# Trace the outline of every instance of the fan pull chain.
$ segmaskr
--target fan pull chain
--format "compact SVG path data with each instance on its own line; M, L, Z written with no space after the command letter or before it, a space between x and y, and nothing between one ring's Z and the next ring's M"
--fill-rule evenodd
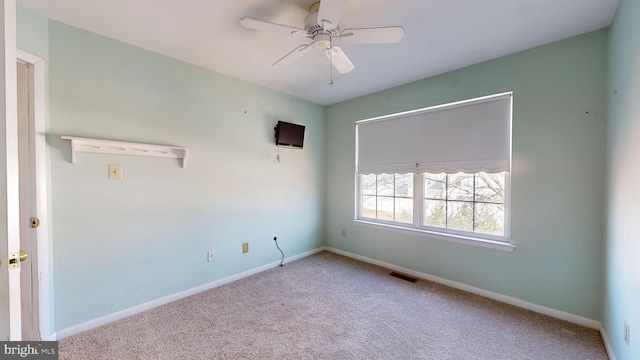
M330 44L329 48L330 56L330 78L329 85L331 86L334 84L333 79L333 52L332 41L330 38Z

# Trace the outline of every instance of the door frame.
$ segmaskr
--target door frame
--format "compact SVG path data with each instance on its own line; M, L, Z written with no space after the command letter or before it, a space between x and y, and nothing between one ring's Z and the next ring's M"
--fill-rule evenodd
M19 192L17 128L18 124L17 119L16 47L16 0L0 0L0 149L0 157L1 177L0 182L2 202L0 206L0 229L2 233L1 237L7 236L1 241L0 288L2 307L0 311L2 340L20 340L21 333L20 271L9 267L9 256L19 251L20 242L19 219Z
M32 141L35 154L35 167L36 211L40 224L36 231L37 244L33 244L37 250L37 266L38 304L32 304L38 308L39 316L39 322L38 327L41 340L55 340L55 334L51 332L49 307L50 303L49 281L50 277L49 268L51 254L50 249L51 229L49 225L49 206L50 202L48 188L49 171L47 163L46 132L46 93L45 62L41 58L17 48L16 59L28 64L31 69L32 82L31 95L33 116L29 116L30 126L33 131L28 132ZM20 207L30 205L21 203Z

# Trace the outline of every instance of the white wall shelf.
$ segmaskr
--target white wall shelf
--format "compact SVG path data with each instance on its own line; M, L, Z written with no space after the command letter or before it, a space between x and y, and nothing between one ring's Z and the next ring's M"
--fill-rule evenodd
M188 149L184 148L170 146L109 140L88 138L69 136L61 136L62 139L71 141L71 163L76 164L76 152L82 152L127 155L147 156L154 157L176 158L182 160L182 167L184 168L186 164L186 160Z

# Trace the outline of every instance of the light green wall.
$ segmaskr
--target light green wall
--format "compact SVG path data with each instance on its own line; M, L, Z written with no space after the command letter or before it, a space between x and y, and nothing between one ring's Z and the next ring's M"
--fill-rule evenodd
M47 18L25 6L18 4L17 7L17 44L19 49L26 51L43 59L46 61L48 58L48 20Z
M47 138L51 152L52 208L56 326L58 330L160 298L279 260L280 255L272 239L276 235L287 257L323 246L325 116L325 107L307 102L56 22L49 21L50 128ZM59 138L68 135L182 146L192 149L183 168L173 159L79 153L77 164L70 164L70 143ZM275 166L274 124L280 120L306 125L304 150L279 150L283 161ZM124 180L107 180L107 166L112 163L123 164ZM216 262L207 262L207 252L211 249L216 251ZM242 254L240 245L249 241L249 253Z
M406 85L330 106L327 111L327 239L330 246L353 253L524 300L595 320L601 319L602 261L604 218L605 83L607 31L597 31ZM514 91L511 233L511 241L518 247L511 253L365 227L352 223L354 211L354 122L361 119L507 91ZM347 237L340 236L342 227L347 228Z
M608 104L607 189L608 200L607 211L606 282L606 289L604 303L604 326L617 360L640 359L640 307L640 220L640 187L637 182L640 177L640 25L637 18L640 13L640 2L633 0L621 0L615 19L610 30ZM629 322L631 338L629 347L624 341L624 320Z

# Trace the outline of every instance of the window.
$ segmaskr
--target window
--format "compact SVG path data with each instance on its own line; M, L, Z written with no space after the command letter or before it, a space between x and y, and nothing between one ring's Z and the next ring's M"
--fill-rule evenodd
M372 174L372 175L362 175L362 216L365 217L379 220L406 223L413 223L413 217L414 200L413 195L413 174Z
M461 173L450 174L442 173L437 174L425 173L417 175L411 174L376 174L360 175L361 203L360 218L391 224L409 224L416 228L440 232L499 240L505 236L505 200L507 176L505 172L493 174L481 172L473 174ZM423 188L423 197L414 196L413 191L414 183Z
M508 242L509 234L509 174L511 162L511 93L502 94L376 118L357 122L356 140L357 148L357 219L380 224L449 236Z
M427 173L423 174L424 191L422 225L426 227L457 230L462 232L495 235L501 237L505 235L505 199L504 201L506 177L505 173L490 174L481 172L473 174L460 173L452 174L433 174Z

